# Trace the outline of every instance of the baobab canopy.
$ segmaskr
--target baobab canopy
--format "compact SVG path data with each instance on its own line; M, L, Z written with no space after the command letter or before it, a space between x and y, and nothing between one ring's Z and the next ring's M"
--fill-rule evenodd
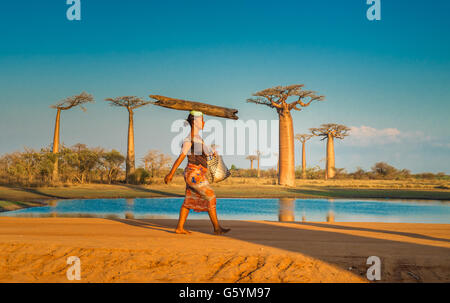
M322 124L321 127L317 128L310 128L312 135L316 136L320 136L323 138L320 140L325 140L329 135L335 138L342 139L347 136L349 135L350 130L351 129L344 125L339 124L330 123L326 124Z
M152 104L160 106L177 110L189 111L199 111L206 115L237 120L238 118L237 114L238 110L208 104L199 102L178 99L157 95L150 95L150 97L158 101L153 102Z

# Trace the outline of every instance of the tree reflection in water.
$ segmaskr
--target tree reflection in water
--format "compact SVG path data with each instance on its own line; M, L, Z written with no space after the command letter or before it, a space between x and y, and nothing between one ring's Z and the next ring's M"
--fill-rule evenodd
M279 222L291 222L295 221L295 199L293 198L280 198L279 201Z

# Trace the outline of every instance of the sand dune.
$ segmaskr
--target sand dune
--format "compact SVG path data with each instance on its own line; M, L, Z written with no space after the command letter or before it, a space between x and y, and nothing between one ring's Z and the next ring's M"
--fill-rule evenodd
M220 237L212 235L210 223L205 220L189 220L186 227L194 232L190 235L178 235L173 232L177 220L163 219L141 220L116 220L84 218L0 218L0 282L67 282L66 273L69 266L66 262L69 256L78 256L81 261L81 282L366 282L367 258L373 255L380 257L382 262L381 282L450 282L450 224L339 223L288 223L257 221L224 221L224 226L233 228L229 235Z

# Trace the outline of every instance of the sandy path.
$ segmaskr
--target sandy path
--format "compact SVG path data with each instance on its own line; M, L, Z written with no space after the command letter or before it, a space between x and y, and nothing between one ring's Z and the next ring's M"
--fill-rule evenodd
M177 220L162 219L146 220L114 220L86 218L0 218L0 282L66 282L67 256L78 256L81 261L82 282L307 282L365 282L366 259L373 255L380 257L382 262L382 281L439 282L450 282L450 225L442 224L329 223L289 223L254 221L224 221L224 225L233 229L225 238L212 235L210 224L207 220L190 220L186 226L194 232L190 235L179 235L172 233Z

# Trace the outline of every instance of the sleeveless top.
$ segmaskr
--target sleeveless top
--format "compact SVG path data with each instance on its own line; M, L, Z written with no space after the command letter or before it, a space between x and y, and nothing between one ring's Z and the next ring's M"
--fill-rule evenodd
M192 144L190 150L187 155L188 160L188 164L201 165L206 168L207 168L207 153L205 153L205 148L208 152L208 148L204 145L203 139L201 143L194 140L189 136L189 137L185 138L184 143L188 142L192 142ZM197 154L194 152L197 151ZM200 151L201 149L201 153L200 155Z

